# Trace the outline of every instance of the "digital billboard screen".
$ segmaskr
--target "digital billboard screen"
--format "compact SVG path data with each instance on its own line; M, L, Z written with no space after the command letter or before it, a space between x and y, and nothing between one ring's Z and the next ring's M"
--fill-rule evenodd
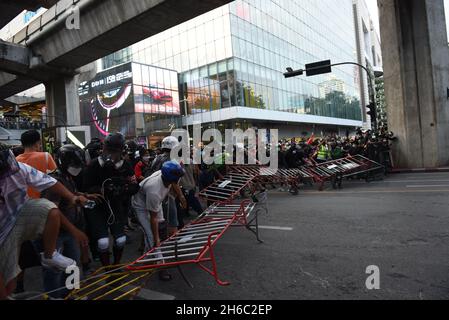
M135 125L132 77L132 71L131 62L99 73L90 81L85 82L80 85L79 91L81 114L82 124L91 126L93 136L102 137L114 132L120 132L128 136L133 136Z
M113 132L120 132L129 137L134 137L136 133L136 114L152 115L156 119L170 117L177 117L181 115L177 72L170 70L134 63L127 63L98 73L94 79L80 84L79 91L82 125L91 125L92 136L102 138ZM152 124L145 123L144 132L155 129Z
M133 77L134 91L135 113L143 113L167 115L180 115L180 108L178 82L178 75L176 71L169 70L146 65L144 65L133 63Z

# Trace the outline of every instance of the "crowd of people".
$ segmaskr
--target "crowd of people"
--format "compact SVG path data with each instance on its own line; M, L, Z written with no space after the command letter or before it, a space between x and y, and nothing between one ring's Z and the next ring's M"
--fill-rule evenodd
M46 124L40 121L33 120L33 118L20 116L21 117L6 117L0 118L0 127L2 127L6 129L26 130L31 129L35 129L39 130L40 129L45 128Z
M392 142L395 138L392 132L388 132L384 127L376 131L370 130L364 131L358 130L354 136L340 136L333 134L319 138L307 138L287 140L286 139L279 141L278 150L279 167L284 168L295 168L316 163L322 163L343 158L348 156L361 155L383 165L388 171L392 166L390 153Z
M66 268L76 265L87 275L93 258L106 267L120 264L127 241L127 233L138 225L143 231L142 252L150 250L172 235L181 227L190 206L198 215L203 212L202 204L197 197L199 173L199 167L171 161L169 152L180 143L176 138L168 137L162 142L162 147L153 152L137 145L134 141L128 141L119 133L109 135L102 141L94 139L84 150L71 144L61 146L53 156L42 151L42 141L38 130L29 130L21 136L22 147L13 149L1 144L0 151L0 300L24 290L23 270L36 265L42 265L44 290L54 298L62 298L67 293L65 287ZM160 279L166 281L171 280L171 274L163 269L159 274Z
M138 226L142 231L142 253L150 250L182 228L191 209L200 215L206 205L198 199L198 191L205 188L226 174L227 168L224 161L218 161L212 165L179 163L171 159L171 151L180 145L178 139L170 136L163 140L160 148L149 150L119 133L111 134L103 140L94 139L83 149L69 143L60 147L52 155L42 151L42 141L38 130L28 130L21 137L22 146L14 149L0 143L0 299L4 299L14 293L25 291L24 272L28 267L42 265L44 290L55 298L63 298L67 293L65 286L65 268L76 265L80 267L84 275L88 274L93 259L106 267L120 264L127 241L127 234ZM382 163L386 161L383 154L389 150L393 136L385 130L359 132L353 137L341 137L333 135L318 139L282 140L278 144L279 166L285 168L294 168L307 164L324 162L350 155L361 154ZM160 280L169 281L172 275L166 270L160 270ZM223 160L230 155L223 153L216 156Z

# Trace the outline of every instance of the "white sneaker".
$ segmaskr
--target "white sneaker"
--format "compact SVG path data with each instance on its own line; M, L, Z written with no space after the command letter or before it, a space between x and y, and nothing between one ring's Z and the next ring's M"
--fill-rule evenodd
M41 253L41 263L43 267L52 268L58 269L63 271L67 269L67 267L74 265L76 265L76 262L72 259L66 257L61 254L57 251L55 251L51 259L45 258L44 253Z

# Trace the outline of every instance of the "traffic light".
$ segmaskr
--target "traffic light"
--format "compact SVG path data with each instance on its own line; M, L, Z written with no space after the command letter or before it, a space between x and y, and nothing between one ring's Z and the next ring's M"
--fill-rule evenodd
M296 70L296 71L291 68L287 68L287 72L283 74L285 78L290 78L298 76L303 75L304 71L303 69Z
M374 122L377 117L376 107L374 103L370 103L367 107L368 111L367 113L371 118Z
M184 82L182 85L181 91L182 89L182 94L184 97L184 99L187 99L188 97L188 84Z

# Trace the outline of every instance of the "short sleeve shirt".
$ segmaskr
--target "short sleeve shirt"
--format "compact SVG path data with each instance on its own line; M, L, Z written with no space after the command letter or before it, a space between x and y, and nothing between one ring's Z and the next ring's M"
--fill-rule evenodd
M10 176L0 180L0 196L6 200L0 202L0 245L2 244L14 226L21 208L29 198L26 191L29 186L33 187L36 191L41 192L51 187L57 183L55 179L26 164L19 162L20 171Z
M48 174L53 172L57 169L57 165L51 155L45 152L30 152L19 155L16 159L20 162L24 163L36 169L45 174ZM36 199L40 198L40 193L35 188L31 187L28 190L28 194L30 198Z
M152 175L144 180L140 184L140 189L138 193L133 197L132 202L134 208L141 210L157 213L159 222L163 222L164 220L162 206L163 201L170 191L170 187L165 187L162 177L161 171L157 171Z

